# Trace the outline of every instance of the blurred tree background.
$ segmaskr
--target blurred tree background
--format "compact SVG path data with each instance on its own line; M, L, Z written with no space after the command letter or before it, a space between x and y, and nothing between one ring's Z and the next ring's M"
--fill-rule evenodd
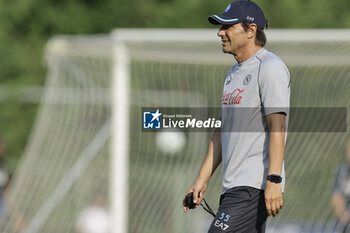
M136 0L132 1L126 0L8 0L0 0L0 136L7 144L8 155L7 160L10 170L14 170L23 151L35 117L38 104L30 100L23 94L26 87L36 87L44 85L46 72L42 60L44 47L50 37L57 34L86 34L109 33L113 28L122 27L151 27L172 28L183 27L187 28L212 27L207 21L207 15L221 13L231 1L187 0ZM350 1L344 0L333 1L325 0L255 0L263 9L269 21L270 28L350 28Z

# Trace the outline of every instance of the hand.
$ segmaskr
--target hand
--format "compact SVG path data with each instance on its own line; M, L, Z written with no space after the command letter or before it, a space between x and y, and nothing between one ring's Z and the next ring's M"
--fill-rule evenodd
M184 206L184 200L187 194L193 192L193 203L197 203L196 204L195 208L197 208L200 204L203 199L203 195L207 186L207 182L203 181L202 181L199 179L197 179L195 183L189 188L185 194L183 201L183 206L185 214L188 210L188 208Z
M269 216L273 215L271 216L275 217L278 214L283 205L283 200L281 187L279 183L275 183L268 181L266 182L265 197L265 202L267 211Z

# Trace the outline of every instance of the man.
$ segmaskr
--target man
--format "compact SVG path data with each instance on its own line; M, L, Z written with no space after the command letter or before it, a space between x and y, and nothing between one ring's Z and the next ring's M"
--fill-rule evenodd
M350 139L348 139L346 145L346 152L345 154L346 158L346 162L338 167L335 179L335 183L333 188L332 201L332 205L335 213L338 219L343 230L342 232L350 232L350 175Z
M230 4L222 15L213 15L208 18L210 23L221 26L217 34L222 39L222 48L224 53L232 54L238 63L229 69L225 78L222 99L221 117L222 121L222 129L214 131L209 143L208 152L194 183L185 194L193 192L193 201L198 206L201 202L209 180L217 167L222 161L222 192L219 209L209 229L209 233L224 232L244 233L265 232L265 228L267 216L276 216L283 205L282 193L284 189L285 178L283 165L290 92L290 81L289 72L282 60L272 53L263 48L266 42L266 38L263 30L267 24L264 14L260 8L252 1L237 1ZM183 211L188 212L185 206Z

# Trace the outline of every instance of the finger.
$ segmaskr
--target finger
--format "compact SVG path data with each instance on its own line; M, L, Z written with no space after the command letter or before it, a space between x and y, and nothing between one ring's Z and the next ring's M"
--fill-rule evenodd
M187 213L187 207L183 207L185 213Z
M279 202L277 202L275 203L276 207L276 216L278 214L280 210L280 206Z
M276 211L279 211L281 207L280 203L280 199L276 199L274 202L276 207Z
M282 208L284 203L283 204L283 199L281 199L280 202L280 210Z
M199 198L197 201L197 203L195 207L196 208L200 205L202 200Z
M197 190L193 190L193 203L196 203L197 205L198 199L198 191Z
M204 197L203 198L203 194L204 193L200 192L199 193L198 204L197 202L198 205L201 204L202 201Z
M267 213L268 213L268 216L271 216L272 212L271 211L271 206L269 202L267 201L265 201Z
M275 217L277 213L276 212L276 206L274 201L272 201L271 204L271 212L273 217Z

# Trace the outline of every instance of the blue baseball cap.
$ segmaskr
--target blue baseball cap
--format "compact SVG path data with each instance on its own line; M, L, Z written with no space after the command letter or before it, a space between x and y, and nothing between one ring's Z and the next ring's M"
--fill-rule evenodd
M229 24L234 24L245 21L251 23L255 23L259 28L263 29L267 25L267 21L261 8L255 3L249 0L246 1L240 0L232 3L228 6L223 14L219 15L212 15L208 17L208 21L212 24L216 25Z

